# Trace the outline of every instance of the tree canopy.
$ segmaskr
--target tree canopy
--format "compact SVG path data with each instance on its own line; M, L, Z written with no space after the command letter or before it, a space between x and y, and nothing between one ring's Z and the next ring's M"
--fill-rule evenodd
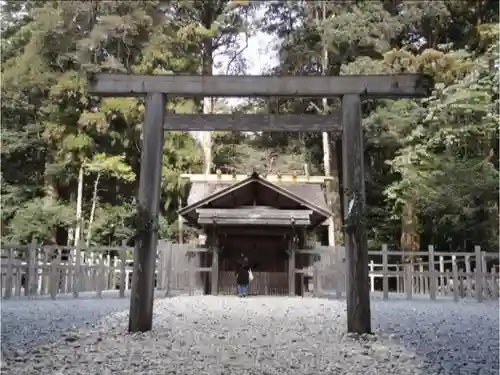
M83 236L92 244L114 244L132 237L135 231L135 203L140 172L141 130L145 108L142 98L96 98L87 93L87 76L97 72L130 72L152 74L210 74L222 68L227 75L244 73L249 63L243 55L248 37L257 32L269 33L275 41L274 50L280 61L262 74L335 75L416 72L431 74L437 85L431 97L420 100L364 100L363 111L369 239L371 248L386 243L396 247L422 247L432 244L443 250L465 251L475 245L496 250L499 232L498 209L499 187L498 162L499 15L495 1L332 1L314 2L281 0L268 2L211 0L203 1L6 1L2 6L2 56L1 147L2 240L28 243L33 238L46 243L70 243L78 220L82 220ZM212 133L213 166L228 171L247 172L255 167L262 172L302 173L305 162L313 174L324 174L323 149L321 133ZM204 160L201 142L188 132L167 132L164 150L160 235L165 238L177 237L176 209L186 200L189 187L179 174L202 172ZM246 112L313 113L339 109L339 101L300 99L261 100L255 98L230 109L228 103L217 102L217 110ZM201 99L174 98L168 105L178 112L202 111ZM337 158L340 141L331 137L332 157ZM226 55L227 67L218 67L218 55ZM79 187L81 185L81 219L77 218ZM342 181L341 171L335 167L334 171Z

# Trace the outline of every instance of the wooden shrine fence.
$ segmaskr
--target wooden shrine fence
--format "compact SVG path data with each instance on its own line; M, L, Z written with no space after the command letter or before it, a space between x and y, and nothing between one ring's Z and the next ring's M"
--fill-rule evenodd
M133 269L132 255L133 249L125 246L113 247L76 248L64 246L41 246L34 243L28 245L3 245L1 255L1 276L0 281L2 298L7 299L24 296L32 298L45 295L55 299L59 294L70 293L76 299L82 292L94 292L96 297L101 298L105 290L117 290L122 298L130 288ZM466 253L437 252L431 245L426 251L412 252L390 251L384 245L380 251L369 251L369 286L372 293L380 293L384 299L399 295L407 299L422 296L431 300L450 297L455 301L466 298L473 298L479 301L499 298L498 253L487 253L476 247L474 252ZM181 294L195 295L205 293L204 280L210 280L211 267L200 267L202 255L207 249L194 247L188 244L177 244L160 240L158 250L155 283L157 289L170 296ZM346 284L345 249L339 245L336 249L318 246L313 249L298 249L295 257L313 257L312 266L294 270L303 288L302 294L320 296L329 295L346 296ZM287 295L287 273L262 273L254 271L255 278L250 287L250 294ZM219 279L219 295L235 294L236 286L232 272L221 272Z

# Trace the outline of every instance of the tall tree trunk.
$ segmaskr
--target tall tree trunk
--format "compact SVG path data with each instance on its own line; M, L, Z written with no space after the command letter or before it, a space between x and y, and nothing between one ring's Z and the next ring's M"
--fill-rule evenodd
M340 172L342 168L341 156L342 152L341 147L342 147L342 143L340 139L334 139L330 138L331 168L332 174L331 189L331 208L333 215L334 227L336 243L339 244L343 243L343 222L342 199L340 181L341 181Z
M332 177L332 180L326 183L326 193L328 202L333 214L329 221L328 228L328 242L329 246L334 246L342 241L342 222L338 171L337 152L331 147L337 143L333 141L327 131L322 133L323 153L323 160L325 176ZM328 75L328 70L329 56L327 46L323 42L322 59L322 71L323 75ZM327 1L322 1L322 9L321 20L325 20L327 16ZM323 97L322 104L323 113L327 114L328 110L328 99Z
M82 216L83 194L84 170L83 164L79 169L78 182L77 194L76 213L76 223L74 237L74 247L78 246L82 232Z
M72 225L68 230L67 241L67 245L68 247L72 246L74 242L74 237L75 229ZM75 198L74 193L71 193L70 196L70 202L73 202L74 198Z
M213 160L212 153L212 132L207 131L202 133L202 145L204 156L204 174L208 176L211 172L212 160ZM213 109L212 102L212 98L204 98L203 107L203 113L207 114L212 113Z
M322 132L323 154L323 161L325 176L331 176L331 160L330 147L329 136L327 132ZM328 246L335 246L336 242L334 226L334 218L330 217L328 225ZM330 207L332 203L332 181L326 181L326 190L327 200ZM323 110L326 111L327 104L326 103L327 99L325 97L323 100Z
M89 221L89 223L86 236L86 246L90 248L90 243L92 235L92 228L97 204L98 196L98 186L101 174L102 173L98 172L94 184L92 203L91 211Z
M53 176L47 175L45 172L44 179L44 206L49 207L56 203L57 203L59 197L56 180ZM50 245L57 245L57 231L55 228L54 231L50 233L48 233L48 237L44 239L44 243Z
M411 252L420 250L420 241L418 229L419 226L417 212L415 208L415 203L413 198L408 197L405 202L402 215L401 247L403 251Z
M213 75L213 37L205 37L204 44L202 62L202 75ZM209 175L211 173L212 159L212 132L201 132L201 139L204 156L204 171L205 175ZM212 5L210 1L205 6L205 16L203 22L205 28L210 29L214 21L212 12L210 8ZM205 97L203 100L203 113L208 114L213 112L213 98L209 97Z

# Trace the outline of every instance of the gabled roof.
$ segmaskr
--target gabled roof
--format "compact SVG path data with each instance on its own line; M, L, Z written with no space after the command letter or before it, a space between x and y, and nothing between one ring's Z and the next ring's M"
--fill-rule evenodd
M188 201L188 205L177 212L183 215L227 195L232 193L245 186L253 183L257 183L274 191L327 218L331 216L331 212L325 200L323 191L320 186L311 184L277 184L267 181L256 173L254 173L246 179L232 184L222 183L196 183L192 185L191 192Z

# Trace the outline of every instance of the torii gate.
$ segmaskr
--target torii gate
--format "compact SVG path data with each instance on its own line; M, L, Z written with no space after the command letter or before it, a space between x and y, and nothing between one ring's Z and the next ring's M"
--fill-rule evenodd
M152 330L155 264L156 254L164 137L164 130L205 131L281 131L286 132L329 131L342 130L345 243L347 258L347 331L361 334L371 332L371 317L368 272L368 255L366 231L364 221L365 205L365 193L361 104L362 98L404 98L428 96L434 84L429 77L417 74L346 76L217 76L165 75L160 76L102 73L91 78L89 93L100 96L115 97L146 96L146 107L141 154L141 166L138 200L138 241L135 251L129 323L129 332ZM341 128L336 116L306 115L267 116L261 115L165 115L167 96L200 97L342 97Z

